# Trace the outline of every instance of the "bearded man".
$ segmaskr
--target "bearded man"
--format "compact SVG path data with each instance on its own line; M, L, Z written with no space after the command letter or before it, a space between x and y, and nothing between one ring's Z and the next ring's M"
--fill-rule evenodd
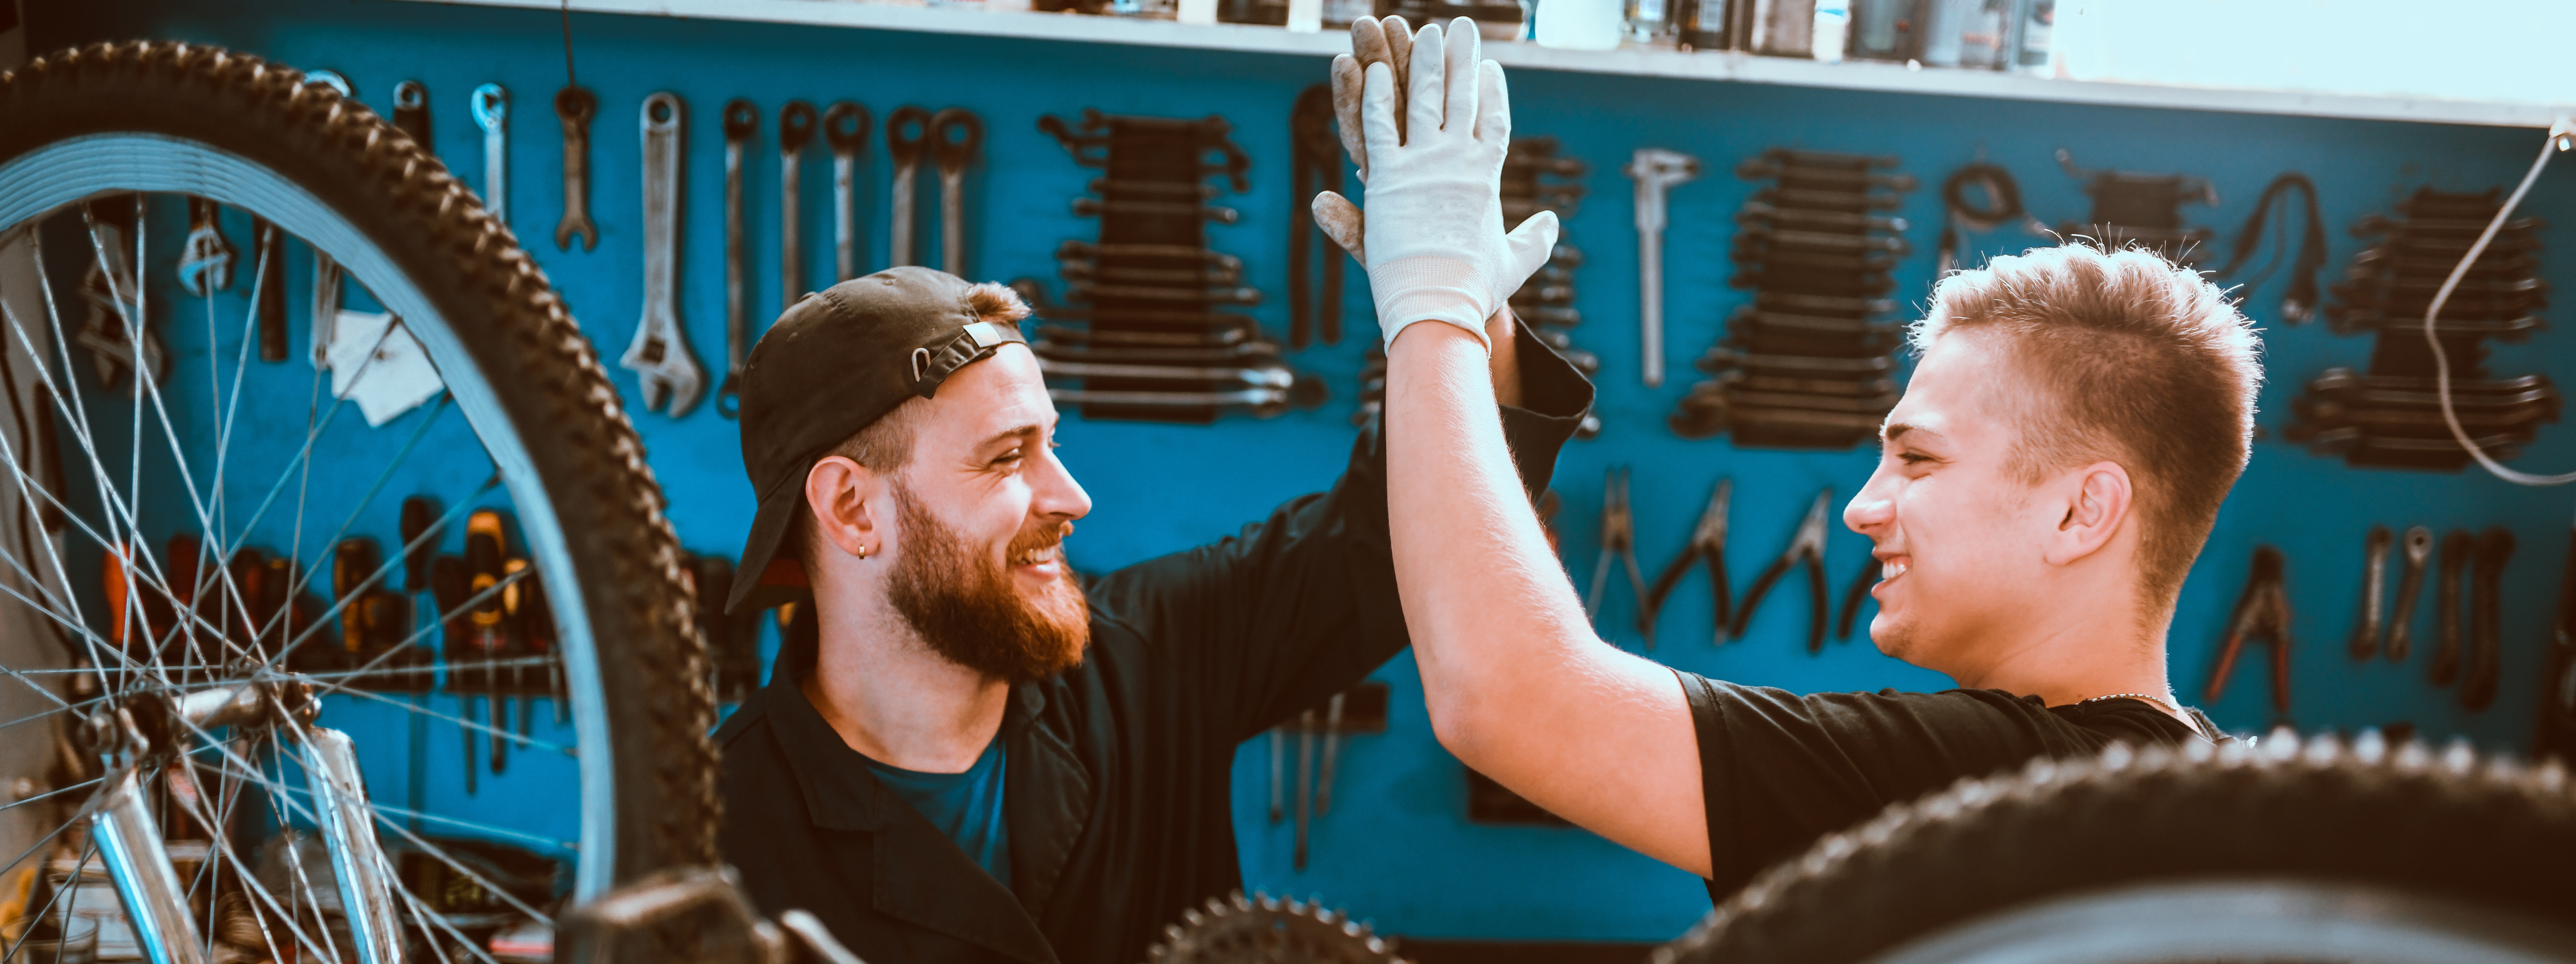
M1383 449L1372 430L1362 433L1345 474L1329 492L1294 499L1237 536L1077 582L1061 544L1092 503L1054 453L1058 414L1016 323L1029 311L1007 288L907 266L845 282L793 305L752 349L745 368L740 425L745 462L760 503L729 610L777 602L808 585L820 628L813 651L782 653L770 682L719 729L725 817L718 842L764 914L803 907L872 964L990 961L1135 963L1183 909L1241 886L1229 795L1236 746L1356 682L1408 644L1390 556ZM1491 392L1527 491L1544 490L1558 449L1591 404L1588 382L1504 315L1483 333L1493 341Z

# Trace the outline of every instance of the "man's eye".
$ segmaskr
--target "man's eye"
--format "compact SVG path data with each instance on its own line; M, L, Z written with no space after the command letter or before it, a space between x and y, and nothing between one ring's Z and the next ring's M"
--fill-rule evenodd
M1910 465L1934 461L1933 457L1917 452L1902 452L1897 455L1898 459Z

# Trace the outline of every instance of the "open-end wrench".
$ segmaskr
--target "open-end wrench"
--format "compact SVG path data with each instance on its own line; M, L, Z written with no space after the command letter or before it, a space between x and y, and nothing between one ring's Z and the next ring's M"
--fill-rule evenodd
M507 150L508 95L504 88L494 83L484 83L473 90L470 96L470 112L475 123L484 131L484 206L504 226L508 225Z
M801 238L801 161L803 148L812 139L817 121L816 111L808 102L790 101L783 109L780 117L781 183L781 246L782 311L796 303L806 291Z
M857 160L865 145L871 121L864 107L848 101L838 101L827 107L821 119L823 135L833 155L834 178L835 282L850 280L859 274L855 184Z
M915 220L918 169L931 148L931 114L923 108L907 105L895 109L888 117L887 148L894 164L890 218L889 262L892 267L914 264Z
M2359 661L2368 661L2379 654L2383 629L2382 616L2385 609L2384 590L2388 555L2393 541L2391 530L2384 525L2374 525L2366 535L2364 584L2361 599L2361 609L2349 645L2351 657Z
M426 87L421 81L406 80L398 83L394 89L394 109L392 118L395 125L413 139L424 153L435 155L434 143L431 138L430 117Z
M2411 624L2424 579L2426 566L2432 556L2433 538L2428 527L2414 526L2406 530L2401 537L2400 546L2404 555L2404 564L2390 621L2385 651L2389 662L2403 662L2411 653Z
M343 75L335 71L324 69L307 71L304 75L304 79L307 84L318 84L332 88L345 99L354 97L353 88Z
M1625 172L1635 181L1635 219L1639 240L1641 297L1640 318L1643 382L1648 388L1659 387L1663 380L1662 279L1662 241L1667 222L1666 195L1668 188L1699 176L1699 160L1687 154L1658 148L1639 148Z
M564 213L555 234L559 250L569 250L573 237L580 236L585 251L595 249L599 234L588 213L589 163L588 130L597 106L596 97L585 88L566 86L555 96L555 108L561 122L563 135Z
M738 381L744 363L749 294L744 245L742 165L747 144L757 131L760 115L756 105L747 99L734 99L725 105L721 119L724 138L725 194L724 198L727 372L717 391L716 410L725 418L736 418L739 410Z
M2459 692L2460 705L2469 712L2481 712L2491 704L2497 692L2500 668L2500 601L2503 570L2515 548L2515 539L2510 531L2500 527L2492 527L2479 534L2474 557L2470 646L2467 670Z
M933 149L940 176L942 270L960 277L965 277L967 243L963 193L965 172L978 153L983 134L980 119L973 113L954 107L939 111L931 121Z
M220 230L220 206L212 199L190 196L188 200L191 226L178 267L178 276L182 287L199 297L209 297L215 292L229 290L237 251Z
M2454 530L2445 536L2440 551L2437 593L2437 647L2427 667L2427 679L2436 686L2448 686L2457 678L2461 655L2461 612L2460 585L2464 571L2475 548L2475 538L2465 530Z
M689 348L678 312L676 260L678 254L683 152L684 104L675 93L657 92L644 99L641 116L644 170L645 254L645 293L643 311L633 340L621 360L621 365L639 374L645 410L665 409L675 419L691 410L703 391L705 376Z

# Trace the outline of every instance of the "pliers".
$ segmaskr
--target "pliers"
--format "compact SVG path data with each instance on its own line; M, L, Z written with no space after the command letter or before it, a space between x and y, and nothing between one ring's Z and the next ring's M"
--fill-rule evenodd
M1679 556L1666 566L1646 594L1639 613L1638 627L1649 650L1654 646L1654 628L1661 606L1695 562L1706 559L1714 590L1714 645L1722 645L1727 641L1730 618L1731 592L1723 555L1731 495L1731 479L1720 479L1690 539Z
M1829 607L1827 584L1822 562L1822 553L1825 545L1827 513L1832 491L1828 488L1820 492L1800 526L1789 548L1765 570L1753 585L1744 601L1735 610L1731 636L1743 636L1754 612L1770 588L1795 565L1805 564L1811 589L1811 617L1808 639L1809 653L1820 652L1825 639Z
M2222 693L2245 642L2250 638L2268 642L2272 648L2272 702L2275 712L2286 713L2289 706L2289 656L2291 641L2287 631L2291 616L2283 581L2284 556L2276 547L2260 544L2254 551L2249 579L2233 610L2221 650L2204 693L2203 703L2216 703Z
M1585 597L1587 616L1596 622L1614 554L1623 562L1641 606L1647 598L1645 582L1633 552L1634 525L1629 500L1629 469L1623 465L1606 470L1601 535L1601 550L1590 585L1590 593Z

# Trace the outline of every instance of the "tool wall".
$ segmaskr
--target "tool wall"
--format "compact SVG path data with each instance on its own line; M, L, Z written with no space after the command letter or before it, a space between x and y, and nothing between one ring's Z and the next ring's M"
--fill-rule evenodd
M488 81L512 92L510 219L608 360L629 348L643 313L645 226L638 112L649 94L669 90L687 103L676 299L687 343L716 390L725 360L724 104L746 98L764 117L745 158L747 312L756 331L781 309L778 112L791 100L862 105L878 126L856 165L860 272L887 265L890 178L882 121L902 105L980 115L984 140L963 181L966 274L979 281L1034 277L1061 300L1058 250L1068 239L1107 242L1100 219L1075 213L1100 170L1076 165L1041 117L1223 118L1248 164L1244 189L1208 194L1240 217L1205 224L1205 248L1241 260L1239 285L1263 296L1222 310L1254 318L1286 367L1329 390L1323 402L1258 419L1235 409L1199 426L1084 417L1068 406L1061 455L1098 504L1068 548L1082 569L1107 569L1224 536L1284 499L1328 485L1346 456L1374 332L1363 272L1348 270L1339 344L1289 345L1289 222L1306 208L1292 193L1291 106L1326 73L1322 59L592 14L569 18L579 82L600 98L590 133L594 249L557 250L562 144L550 99L566 82L563 22L556 13L365 1L284 0L249 8L119 0L32 11L32 50L136 36L204 41L347 76L361 100L390 113L398 81L426 85L436 151L478 189L486 175L467 95ZM1738 176L1737 165L1777 148L1889 156L1919 184L1866 213L1906 222L1884 276L1895 310L1865 317L1874 324L1918 317L1931 286L1948 173L1980 160L2010 172L2031 218L2052 225L2095 219L2094 172L2112 169L2205 180L2217 202L2181 197L2182 227L2215 229L2205 268L2220 263L2265 184L2291 170L2313 179L2326 232L2326 287L2371 243L2346 230L2366 216L2397 213L2419 188L2469 193L2512 184L2537 146L2539 131L2066 105L1518 70L1511 76L1517 134L1557 138L1557 155L1583 162L1581 203L1561 209L1581 263L1570 341L1599 358L1600 434L1568 445L1558 470L1556 528L1577 585L1589 588L1601 546L1605 472L1624 465L1636 556L1649 577L1684 549L1718 480L1733 479L1727 554L1738 593L1791 542L1821 489L1832 490L1822 561L1836 605L1868 550L1834 515L1873 468L1869 450L1740 447L1734 434L1685 439L1670 420L1717 370L1694 369L1758 288L1736 285L1739 214L1776 182ZM2283 324L2297 229L2276 268L2245 303L2265 329L2268 374L2254 459L2184 590L2170 639L2175 688L2197 703L2258 544L2280 549L2289 611L2288 711L2275 710L2264 651L2250 648L2210 713L2231 730L2409 725L2422 737L2527 747L2575 503L2568 492L2514 488L2480 473L2367 467L2286 439L2295 399L2328 368L2370 371L2374 338L2320 321ZM1316 817L1307 866L1293 866L1290 828L1270 821L1266 741L1248 743L1237 768L1236 812L1248 885L1363 910L1384 933L1479 940L1662 940L1708 909L1693 879L1575 829L1470 822L1468 775L1432 739L1409 655L1376 674L1390 687L1384 731L1345 740L1330 813ZM2364 539L2374 527L2509 531L2518 547L2500 573L2500 685L2482 712L2426 680L2436 601L2416 605L2411 658L2356 661L2347 649L2361 609ZM1712 598L1694 572L1659 613L1654 657L1700 673L1800 690L1946 687L1946 679L1878 655L1858 633L1810 653L1806 580L1784 578L1736 639L1714 648ZM688 548L734 554L754 510L732 423L706 403L680 417L648 410L633 372L612 365ZM1690 154L1700 173L1666 187L1661 387L1642 378L1632 155L1642 147ZM2520 213L2540 218L2532 278L2576 282L2576 174L2564 163L2547 173ZM821 288L834 272L831 156L806 149L800 212L806 285ZM2485 339L2491 377L2576 374L2576 337L2561 318L2521 340ZM1597 620L1611 642L1639 648L1636 594L1614 561ZM2049 242L2013 221L1959 236L1962 263ZM2576 428L2539 423L2520 460L2553 471L2576 461ZM923 220L936 224L936 187L924 184ZM919 260L939 264L935 227Z

